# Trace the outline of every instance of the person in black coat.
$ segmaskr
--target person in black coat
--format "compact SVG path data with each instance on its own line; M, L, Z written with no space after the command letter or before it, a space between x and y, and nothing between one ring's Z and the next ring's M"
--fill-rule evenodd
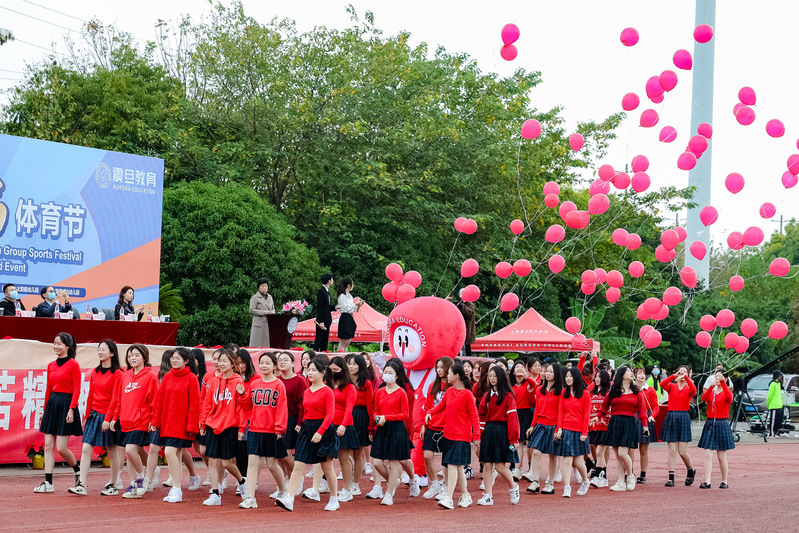
M16 305L18 301L21 310L25 310L24 304L19 300L15 285L12 283L8 283L3 286L4 299L0 301L0 315L7 316L15 316L16 312Z
M47 286L42 288L40 292L43 302L37 305L34 309L36 317L55 317L57 313L67 313L71 311L72 307L69 301L68 293L64 290L57 291L51 286ZM57 298L62 298L64 303L60 303Z
M319 352L326 352L328 348L329 330L332 323L332 318L331 313L335 308L330 295L329 290L333 283L333 274L327 273L321 276L322 287L317 291L316 316L315 323L316 327L314 345L314 351Z

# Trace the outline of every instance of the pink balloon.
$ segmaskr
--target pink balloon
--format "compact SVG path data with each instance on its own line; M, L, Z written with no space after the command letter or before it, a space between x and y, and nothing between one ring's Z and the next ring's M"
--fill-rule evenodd
M663 263L667 263L672 260L671 251L666 249L663 245L658 245L655 250L655 258L659 261Z
M631 178L627 173L623 172L618 172L614 177L612 181L613 184L617 189L622 190L626 189L631 183Z
M767 122L766 127L766 131L769 136L773 138L779 138L783 136L785 132L785 128L783 123L777 119L772 119Z
M751 338L757 333L758 329L758 322L751 318L747 318L742 321L741 326L741 331L743 335L747 338Z
M707 314L709 315L703 315L700 319L699 323L702 330L707 331L711 331L715 329L717 325L716 320L714 316Z
M551 256L548 261L548 265L550 269L553 273L559 273L564 269L565 265L565 259L561 256L557 254Z
M513 272L513 268L510 263L503 261L496 265L495 269L495 273L499 278L504 279L508 278L511 274Z
M739 89L738 95L739 101L743 104L747 106L752 106L756 104L756 92L750 87L746 86Z
M521 130L522 137L526 139L535 139L541 134L542 130L541 124L535 119L527 119L523 124Z
M784 258L778 257L771 262L769 268L769 273L775 276L780 277L787 275L790 271L791 266L789 262Z
M578 133L574 133L569 138L569 144L573 151L577 151L581 150L584 145L584 136Z
M732 232L728 235L727 239L727 243L729 247L733 250L738 250L744 247L743 237L743 233L735 231L737 232Z
M522 277L529 275L532 271L532 267L529 261L524 259L520 259L513 263L513 271L517 276Z
M684 152L678 157L677 164L678 168L682 170L689 170L693 169L696 165L697 159L694 153L688 152Z
M734 349L738 353L744 353L748 349L750 344L749 339L741 335L738 336L738 341Z
M640 105L640 100L637 94L631 92L624 95L622 99L622 108L626 111L631 111L636 109Z
M599 179L606 182L610 181L615 175L615 171L612 166L607 164L604 164L599 167L598 171L598 175Z
M691 267L687 266L680 269L680 275L681 281L686 287L691 288L695 288L697 285L697 276L695 270Z
M639 40L639 33L635 28L629 27L624 29L623 29L620 35L620 40L623 45L629 47L634 46Z
M764 233L761 228L755 226L751 226L744 231L743 238L743 243L748 246L757 246L763 242L764 238Z
M680 226L678 226L672 229L678 234L678 236L679 242L683 242L686 240L687 236L687 232L685 228Z
M659 119L659 115L655 110L651 109L646 109L641 114L639 122L641 126L646 128L650 128L654 126L658 123Z
M510 23L505 25L502 29L501 33L501 37L503 44L507 45L515 43L518 39L520 35L519 27L512 23Z
M517 57L518 53L516 46L512 44L508 44L503 46L500 50L500 54L503 59L507 61L512 61Z
M745 107L745 104L738 102L740 103L736 103L733 108L733 115L735 116L741 108Z
M398 303L403 303L408 301L414 298L416 294L415 288L408 284L404 284L399 287L397 294L397 299Z
M606 194L598 194L590 198L588 206L588 210L589 214L595 215L604 213L608 210L610 201Z
M716 323L718 327L725 328L730 327L734 323L735 319L735 315L731 310L727 309L723 309L718 312L716 316Z
M725 335L724 342L726 349L734 349L738 342L739 338L737 334L730 332Z
M396 263L391 263L385 267L385 274L388 279L395 282L399 283L402 279L403 271L400 265Z
M678 76L674 71L670 70L664 70L659 77L659 83L663 90L668 92L674 89L678 82Z
M768 334L770 338L776 340L784 338L788 332L788 327L784 322L780 321L775 321L770 325Z
M642 242L640 237L637 233L633 233L628 235L625 243L625 247L631 251L635 251L641 246Z
M631 164L631 168L634 173L641 172L645 172L649 166L649 162L646 156L642 155L637 155L632 158Z
M712 337L707 331L701 331L697 333L695 339L697 344L701 347L706 349L710 347L712 341Z
M673 62L676 67L683 70L691 70L692 66L692 55L687 50L681 49L676 51L673 55Z
M463 217L458 217L454 222L454 227L456 231L461 232L463 231L463 227L467 219Z
M471 258L464 261L461 266L461 277L471 277L475 275L479 270L479 265L477 261Z
M510 228L511 232L515 235L519 235L524 229L524 224L521 220L517 219L514 219L510 224Z
M565 320L565 327L566 331L572 334L576 334L580 331L581 327L581 321L576 317L572 316Z
M648 324L642 326L639 330L639 337L642 341L646 336L647 334L655 329L652 325Z
M556 182L552 181L548 181L543 188L543 194L546 195L554 194L555 195L560 195L560 190L559 186Z
M647 312L644 308L643 304L642 304L637 307L636 315L637 319L642 320L649 320L651 317L651 313Z
M625 246L626 240L628 236L628 232L622 228L618 228L612 232L612 242L619 246Z
M629 264L628 270L631 276L635 278L641 277L644 273L645 269L644 265L639 261L634 261Z
M733 172L728 175L725 180L725 185L728 191L734 194L736 194L742 190L744 186L745 182L743 177L741 174Z
M514 310L518 307L519 303L519 299L517 295L513 293L506 293L502 298L500 303L500 307L501 311L505 312L509 312Z
M585 295L589 295L594 293L596 288L596 284L588 284L582 283L581 286L581 290Z
M569 201L565 201L560 205L559 210L559 214L561 218L565 220L566 215L571 211L576 210L576 206L573 202Z
M663 87L661 87L659 80L659 76L652 76L647 80L645 88L647 96L651 99L659 97L663 95L664 91Z
M667 305L663 304L659 312L653 314L652 317L654 320L661 321L666 319L669 315L669 308Z
M592 182L589 188L589 195L593 196L597 194L608 194L610 190L610 183L602 180L603 179L597 179Z
M661 235L661 243L666 250L672 250L676 247L679 242L679 235L676 231L672 230L665 230Z
M662 302L669 306L673 306L679 304L683 297L683 292L678 288L674 286L667 288L664 292Z
M675 128L671 126L664 126L661 130L659 134L659 139L661 142L668 143L673 142L677 136L677 132Z
M697 133L707 139L711 139L713 134L713 130L711 125L707 123L701 123L698 127Z
M624 280L623 275L618 270L612 270L607 273L606 280L607 284L611 287L617 288L621 288L624 284Z
M547 207L554 208L558 206L559 202L559 196L556 194L548 194L545 198L544 202Z
M691 137L688 143L688 147L692 152L696 154L700 154L704 152L708 148L709 144L707 138L698 134Z
M614 287L610 287L606 292L606 298L608 302L612 304L619 300L621 294L619 288Z
M661 95L651 97L650 99L652 103L657 104L661 103L664 101L665 97L662 93Z
M651 314L659 313L663 304L659 299L652 297L645 299L643 306L645 310Z
M565 229L561 225L555 224L548 228L545 234L545 241L552 243L557 243L563 240L565 236Z
M657 347L661 344L662 340L662 334L656 330L651 330L646 336L643 340L645 348L649 349L653 349Z
M690 247L690 252L697 260L701 261L705 257L707 250L706 245L701 241L694 241Z
M417 271L413 270L408 272L403 276L402 280L402 284L406 284L410 285L415 288L417 288L421 285L422 279L422 275Z
M710 226L718 220L718 211L712 206L705 206L700 212L700 219L703 225Z
M631 185L633 190L638 193L642 193L648 189L651 183L650 178L647 173L643 172L637 172L632 176L631 181Z
M396 302L397 298L397 294L399 287L396 282L389 282L384 285L381 291L382 295L387 302L391 303Z
M782 177L782 182L783 186L787 189L794 187L799 181L799 177L793 174L789 171L786 171Z
M600 284L605 282L606 281L607 273L604 269L600 268L595 268L594 271L597 277L597 284Z
M792 154L787 161L787 167L790 173L794 175L799 174L799 154Z
M568 226L573 229L583 229L589 225L590 221L590 216L587 211L579 210L572 210L565 216L565 221Z
M776 207L771 202L767 202L762 204L759 210L760 216L765 219L770 219L775 215L776 211Z
M710 25L702 24L696 27L693 34L695 40L699 43L706 43L712 39L713 35L713 29Z
M474 302L478 300L480 296L480 289L475 285L469 285L465 287L461 296L462 300L469 302Z
M739 291L744 288L745 283L743 277L735 275L730 278L729 282L729 286L732 291Z
M463 232L468 235L474 234L476 232L478 227L476 221L472 219L467 219L464 223L463 228Z
M754 121L756 117L754 111L751 107L747 106L743 106L735 113L736 119L742 126L751 125Z

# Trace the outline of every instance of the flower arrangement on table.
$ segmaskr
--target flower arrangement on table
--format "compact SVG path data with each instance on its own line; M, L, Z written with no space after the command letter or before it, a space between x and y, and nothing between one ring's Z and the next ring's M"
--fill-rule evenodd
M108 455L108 452L106 447L95 446L92 451L97 454L98 458L102 461L103 467L110 467L110 459Z
M289 313L300 316L304 315L309 306L308 302L304 300L297 300L295 301L291 301L284 304L282 310L285 313Z
M43 455L44 451L44 445L41 441L35 440L30 442L26 448L26 454L32 462L32 467L35 469L44 469L44 459Z

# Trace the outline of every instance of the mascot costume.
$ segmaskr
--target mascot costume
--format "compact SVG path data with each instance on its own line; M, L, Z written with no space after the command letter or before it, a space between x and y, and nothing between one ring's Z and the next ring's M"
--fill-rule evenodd
M414 400L412 408L412 441L415 446L411 455L415 472L420 476L426 475L420 434L424 416L422 411L429 388L436 376L435 369L436 361L443 356L455 357L459 355L465 341L466 327L462 314L452 302L436 297L418 297L400 304L390 313L388 321L391 354L402 362L414 390Z

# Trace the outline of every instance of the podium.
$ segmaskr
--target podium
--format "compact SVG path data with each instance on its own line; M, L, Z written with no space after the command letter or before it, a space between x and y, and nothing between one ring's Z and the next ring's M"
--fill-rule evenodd
M271 348L286 349L290 349L292 340L293 333L299 322L297 315L290 313L267 315L267 322L269 330L269 337Z

